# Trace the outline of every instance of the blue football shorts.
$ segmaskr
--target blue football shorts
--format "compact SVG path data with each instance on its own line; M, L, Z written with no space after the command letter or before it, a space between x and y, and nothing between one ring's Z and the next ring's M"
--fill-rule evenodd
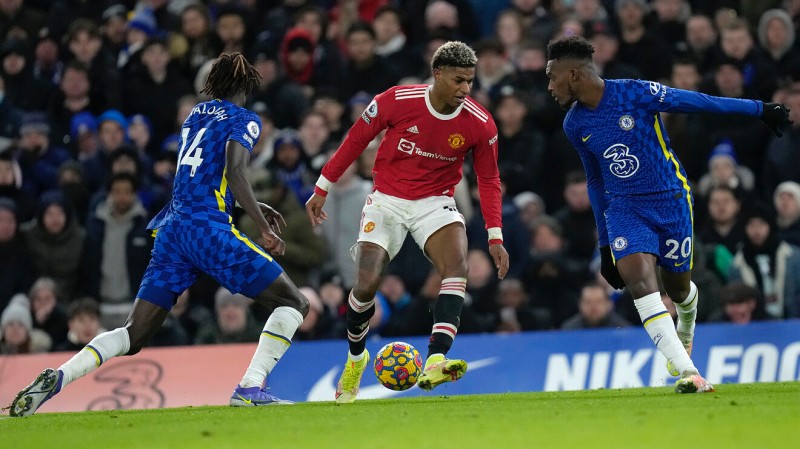
M230 224L225 227L206 226L168 225L157 231L151 260L144 275L137 297L169 310L180 293L193 284L201 273L206 273L231 292L254 298L277 279L283 271L282 267L260 247Z
M693 199L686 191L672 191L649 195L629 196L610 196L605 216L609 241L615 261L634 253L651 253L657 257L658 265L670 272L679 273L688 271L692 268L693 252Z

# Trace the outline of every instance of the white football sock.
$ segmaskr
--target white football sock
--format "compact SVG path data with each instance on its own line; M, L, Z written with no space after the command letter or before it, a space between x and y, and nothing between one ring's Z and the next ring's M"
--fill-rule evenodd
M291 344L291 340L296 330L303 321L303 316L298 310L287 306L282 306L276 308L269 317L261 334L258 345L250 364L239 386L245 388L257 386L261 387L268 375Z
M679 339L670 315L663 303L659 292L655 292L641 298L633 300L645 328L651 339L669 362L681 373L688 370L697 370Z
M678 317L677 324L677 331L682 338L689 338L690 340L694 333L699 295L698 290L694 282L690 282L690 291L687 297L680 303L675 304Z
M103 363L114 357L126 354L129 350L130 346L130 341L128 332L126 328L119 328L103 333L97 336L80 351L58 368L63 373L62 388L73 381L78 379L93 371Z

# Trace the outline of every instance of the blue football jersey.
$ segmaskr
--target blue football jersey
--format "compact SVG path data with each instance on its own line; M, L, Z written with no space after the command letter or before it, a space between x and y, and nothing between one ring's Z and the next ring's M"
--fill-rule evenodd
M170 223L191 222L230 229L232 219L231 215L235 200L228 188L225 175L226 161L225 144L232 139L251 151L261 132L260 120L255 113L225 100L215 99L196 105L183 124L180 133L179 149L177 170L171 200L149 224L148 229L158 229Z
M733 113L760 116L764 105L761 101L717 97L669 87L656 82L636 80L605 80L604 92L598 107L591 109L577 101L568 112L563 124L566 135L581 157L586 173L590 196L598 227L601 245L607 244L603 213L606 209L606 195L632 196L682 190L688 197L690 190L685 171L673 152L659 112L706 112Z

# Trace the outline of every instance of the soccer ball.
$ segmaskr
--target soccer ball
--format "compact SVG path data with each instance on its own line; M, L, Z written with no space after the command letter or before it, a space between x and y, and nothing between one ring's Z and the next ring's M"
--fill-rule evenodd
M412 345L402 342L391 342L380 349L375 358L374 363L374 370L379 382L385 387L392 390L399 391L407 390L416 384L418 378L422 371L422 360L420 354Z

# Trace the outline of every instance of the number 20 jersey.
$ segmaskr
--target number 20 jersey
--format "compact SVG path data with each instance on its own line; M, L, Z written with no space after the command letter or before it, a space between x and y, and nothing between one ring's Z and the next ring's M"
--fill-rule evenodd
M149 224L148 229L158 229L169 224L184 224L195 223L199 226L213 226L229 230L232 221L231 214L235 200L228 188L225 176L226 156L226 143L231 140L238 142L251 151L260 134L261 128L259 117L253 112L225 100L214 99L196 105L182 125L179 144L178 162L171 200Z

